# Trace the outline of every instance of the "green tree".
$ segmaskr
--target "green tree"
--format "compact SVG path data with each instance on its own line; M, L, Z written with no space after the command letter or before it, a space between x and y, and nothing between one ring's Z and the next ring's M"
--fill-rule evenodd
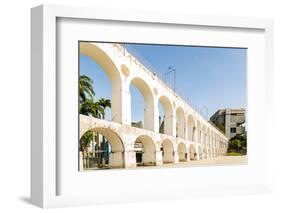
M93 100L95 94L94 92L93 85L93 81L90 77L83 75L82 74L79 78L79 97L80 105L88 99L92 99Z
M97 101L98 105L103 109L100 111L102 115L102 119L106 118L105 117L105 111L107 107L110 108L111 108L111 103L110 99L108 99L100 98L98 102Z
M87 148L91 145L91 141L92 142L94 138L93 136L93 132L91 131L86 131L88 132L84 133L82 137L81 136L79 143L80 141L80 151L84 151L83 152L87 150Z
M79 100L80 104L79 109L79 113L84 115L91 116L102 119L106 118L105 117L105 111L107 107L111 108L111 103L109 99L100 98L98 102L94 102L94 95L95 95L93 87L93 81L90 77L83 75L79 77ZM90 146L91 143L94 139L94 133L90 131L88 131L81 137L80 142L80 149L83 153L83 159L84 157L84 152L88 150L86 148ZM100 138L98 133L97 133L95 138L97 146L98 167L100 167L100 157L99 149L100 143L99 138ZM103 141L105 141L105 139L103 136Z
M87 131L87 132L83 134L79 141L79 148L82 153L83 159L86 159L86 164L84 165L82 166L88 167L89 165L88 166L89 160L89 152L88 148L89 148L94 138L94 135L92 131ZM84 164L84 162L82 163Z
M100 106L98 102L94 102L94 101L90 99L86 99L85 101L80 104L80 110L79 108L80 114L82 114L98 118L102 118L104 114L104 108L101 106Z
M100 107L103 109L100 111L102 116L102 119L105 119L105 111L107 107L110 108L111 106L111 101L108 99L100 98L98 102L97 103L99 106ZM102 138L103 150L105 150L105 138L103 135ZM99 146L99 134L97 134L97 138L96 142ZM98 165L99 167L101 166L99 161ZM102 158L106 156L101 156L101 158Z
M229 140L228 153L233 152L234 152L242 154L247 154L247 139L246 135L242 134L238 134Z

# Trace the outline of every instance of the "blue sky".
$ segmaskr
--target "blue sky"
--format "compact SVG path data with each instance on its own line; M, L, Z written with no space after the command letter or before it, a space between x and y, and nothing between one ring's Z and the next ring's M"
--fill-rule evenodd
M132 52L140 57L143 62L153 67L157 75L162 76L167 72L169 66L176 68L176 91L181 97L185 98L205 116L209 117L215 113L217 109L224 108L235 108L246 107L246 57L247 49L227 48L195 47L189 46L146 45L126 44L126 47ZM111 98L111 88L110 81L103 70L92 60L86 56L80 54L80 75L88 75L94 80L94 88L96 95L95 99L97 100L101 97L107 98ZM132 100L132 121L136 121L143 120L143 113L144 105L141 93L132 85L130 89ZM173 89L173 73L166 76L167 84ZM110 119L111 115L110 110L106 110L106 119ZM160 115L163 115L163 111L160 105Z

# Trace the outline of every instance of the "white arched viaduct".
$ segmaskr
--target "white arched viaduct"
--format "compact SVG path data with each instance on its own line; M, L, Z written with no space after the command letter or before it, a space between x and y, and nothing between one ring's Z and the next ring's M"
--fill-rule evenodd
M134 149L134 145L136 140L142 143L145 151L143 155L144 163L155 165L161 165L164 163L175 163L192 160L197 160L226 154L228 143L228 138L214 126L207 121L172 90L143 65L120 44L112 43L102 43L80 42L80 53L89 57L99 64L105 72L110 80L112 85L112 97L111 101L112 109L112 121L106 121L91 117L80 115L80 138L86 131L91 130L101 133L108 139L111 146L110 161L110 167L122 167L129 168L136 167L136 155ZM136 128L131 126L131 108L130 85L132 84L138 88L143 96L145 104L144 115L144 129ZM165 116L164 125L164 134L159 133L159 112L158 103L162 104Z

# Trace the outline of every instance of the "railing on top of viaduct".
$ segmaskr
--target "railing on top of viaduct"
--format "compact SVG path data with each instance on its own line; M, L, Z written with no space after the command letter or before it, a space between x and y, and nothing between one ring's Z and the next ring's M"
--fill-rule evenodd
M196 106L192 104L193 103L189 100L188 99L186 95L186 98L184 98L175 91L170 88L164 80L164 78L161 74L161 72L157 71L157 69L152 65L142 56L138 53L138 51L131 46L129 46L124 43L119 45L121 46L124 55L126 55L126 51L127 52L131 55L145 67L148 74L157 79L159 83L172 93L174 93L175 97L186 104L187 105L195 111L201 118L206 119L211 126L212 126L222 134L225 136L225 133L223 132L216 126L201 114L201 112L199 112Z

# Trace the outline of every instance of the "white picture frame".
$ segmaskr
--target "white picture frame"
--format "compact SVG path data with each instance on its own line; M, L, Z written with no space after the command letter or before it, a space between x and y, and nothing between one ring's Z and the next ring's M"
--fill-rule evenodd
M237 195L270 192L272 174L270 162L270 129L267 124L263 138L257 138L251 132L255 131L260 132L261 127L254 123L254 115L265 111L265 105L270 112L261 118L264 123L270 123L272 117L269 109L273 109L273 99L271 93L273 89L273 22L269 19L205 16L198 15L155 13L144 11L125 11L108 9L65 6L43 5L31 9L31 20L32 28L31 33L32 75L31 132L31 200L33 204L44 208L65 206L88 205L104 203L131 202L146 200L159 200L206 196L214 196ZM58 136L57 125L57 89L60 83L57 78L57 48L58 22L61 18L71 20L83 20L116 21L120 24L128 22L159 25L168 27L179 26L192 26L209 29L221 29L231 32L235 30L257 31L262 33L259 44L264 46L261 58L262 67L255 67L258 71L256 82L252 82L253 72L248 73L248 98L254 97L255 87L260 83L259 91L261 95L260 100L252 99L248 104L250 115L248 114L253 123L249 127L249 140L258 141L256 146L251 146L250 155L256 156L249 160L247 167L243 166L222 167L218 168L211 167L201 170L194 168L189 168L191 180L204 180L201 175L209 174L213 171L218 172L217 178L224 177L219 175L226 173L235 175L235 172L243 172L252 171L252 175L245 176L245 183L242 179L231 185L226 181L214 181L215 184L203 184L199 181L192 182L192 186L185 182L187 175L182 169L174 169L170 175L165 171L159 170L128 171L128 175L119 171L104 171L107 176L112 178L115 174L116 179L126 182L137 175L145 179L150 175L157 177L164 177L160 183L165 185L165 180L176 177L181 185L168 183L166 188L156 187L146 195L144 191L139 193L133 192L131 185L123 185L119 192L107 194L97 190L96 194L85 195L72 193L58 194L59 185L64 183L60 178L61 168L58 164L59 154L57 140ZM261 140L265 141L263 155L266 160L259 166L254 162L262 151ZM68 186L77 184L72 177L68 177ZM259 106L255 110L251 102L256 102ZM209 175L215 180L216 175ZM103 177L99 170L99 178ZM76 190L70 188L69 192ZM253 54L247 57L254 57ZM113 172L110 176L108 172Z

